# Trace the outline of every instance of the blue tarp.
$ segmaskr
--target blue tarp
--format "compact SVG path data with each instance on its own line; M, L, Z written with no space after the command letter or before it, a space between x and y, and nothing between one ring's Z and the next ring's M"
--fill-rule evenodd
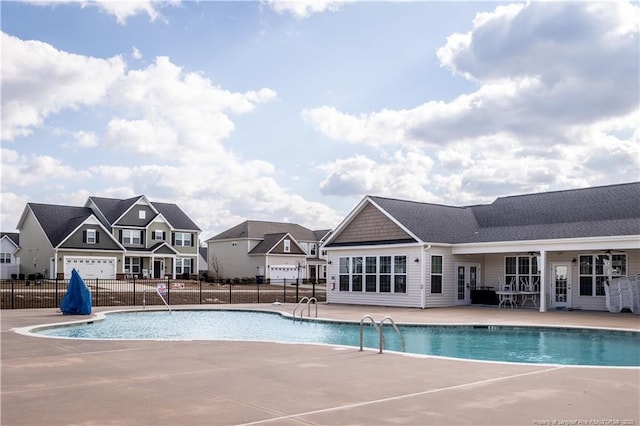
M66 294L61 302L60 308L62 313L66 315L90 315L92 310L91 293L89 289L75 268L72 272L71 278L68 285Z

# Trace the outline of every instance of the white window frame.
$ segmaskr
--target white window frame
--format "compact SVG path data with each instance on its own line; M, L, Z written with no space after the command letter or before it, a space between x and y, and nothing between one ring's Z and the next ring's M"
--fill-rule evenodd
M311 256L315 256L317 252L317 244L315 243L310 243L309 248L309 253Z
M176 275L181 275L185 273L192 274L193 274L192 269L192 265L193 263L191 258L176 258ZM186 261L190 264L186 267L187 271L184 270Z
M96 229L87 229L86 232L86 241L84 241L88 244L96 244L97 242L97 233Z
M122 243L126 245L142 245L142 233L140 230L124 229L122 237ZM137 243L136 241L137 238Z
M595 253L593 254L582 254L578 257L579 261L578 272L578 292L581 297L603 297L606 295L605 290L605 285L613 279L627 275L627 270L629 266L629 261L627 253ZM585 294L583 291L583 281L590 280L591 294ZM591 263L584 264L587 257L591 258ZM614 257L618 258L614 265Z
M157 241L160 240L160 241L163 240L163 231L161 230L154 230L153 233L153 240Z
M285 253L289 253L291 250L291 242L289 239L285 239L283 242L283 249Z
M3 264L8 264L12 263L12 254L10 253L0 253L0 263Z
M187 247L191 246L191 243L192 237L191 233L180 232L176 232L174 235L174 245L176 246Z
M367 275L371 276L375 275L376 289L375 293L390 294L407 294L408 290L408 256L405 254L383 255L376 255L374 256L365 254L360 256L344 256L339 258L339 291L343 292L368 293L372 295L373 291L366 291L367 287ZM367 258L376 258L375 273L371 272L367 273ZM381 282L381 277L388 277L388 291L382 291ZM404 258L405 271L396 271L397 262ZM389 258L388 272L381 267L381 258ZM354 276L359 277L360 284L356 279L356 290L353 289L354 280ZM399 288L404 288L404 291L395 291ZM404 283L400 282L402 276Z
M139 213L138 215L139 219L146 219L146 211L144 210L139 210L138 213Z

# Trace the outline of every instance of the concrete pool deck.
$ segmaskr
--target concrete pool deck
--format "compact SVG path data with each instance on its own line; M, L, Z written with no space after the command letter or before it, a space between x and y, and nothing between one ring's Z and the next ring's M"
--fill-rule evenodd
M87 317L64 316L52 309L1 311L1 425L224 425L247 424L276 425L511 425L573 424L581 425L640 425L640 368L590 368L491 363L411 356L322 345L202 341L101 341L39 338L17 334L12 329L40 324L79 320ZM397 322L419 323L582 326L640 330L640 316L629 313L613 314L607 312L555 311L543 313L530 309L503 309L476 307L417 309L331 305L319 304L318 317L358 322L365 313L379 319L388 314ZM211 306L216 309L276 310L290 315L295 305L251 305ZM94 312L110 311L117 308L94 308ZM203 305L178 307L201 309Z

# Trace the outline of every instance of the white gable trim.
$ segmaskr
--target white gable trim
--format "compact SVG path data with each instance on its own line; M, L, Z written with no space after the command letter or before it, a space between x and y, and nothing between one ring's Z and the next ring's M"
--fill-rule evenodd
M83 226L88 225L96 226L103 230L106 235L121 249L124 250L124 248L116 238L112 235L110 231L106 229L98 219L92 214L74 229L64 237L55 249L60 249L63 244Z
M327 245L331 243L359 214L367 204L371 204L389 219L419 243L424 243L423 241L396 219L385 210L371 200L370 196L366 196L338 226L325 242L322 242L321 249L325 250Z

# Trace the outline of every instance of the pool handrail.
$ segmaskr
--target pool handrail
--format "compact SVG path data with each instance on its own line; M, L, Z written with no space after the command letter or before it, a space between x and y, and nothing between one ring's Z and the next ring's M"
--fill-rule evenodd
M315 304L315 316L317 319L318 313L318 300L314 297L308 298L310 297L304 296L298 303L294 309L292 314L294 322L296 318L296 312L298 308L303 303L305 303L300 313L300 322L303 318L304 308L308 306L308 316L311 317L311 309L310 304L313 303Z
M401 340L401 344L402 352L405 352L405 340L402 334L392 318L389 316L384 316L377 324L371 315L366 314L361 318L360 323L360 351L363 351L363 334L364 324L365 320L369 320L379 334L379 354L382 354L383 352L385 341L383 330L384 322L389 321L394 329L398 334Z
M159 296L164 303L168 310L170 314L172 313L171 309L167 301L166 301L159 288L156 288L156 291Z
M405 340L402 334L392 318L393 317L387 316L381 319L380 324L381 347L382 347L384 341L383 326L385 321L387 320L390 322L392 326L399 336L401 341L401 348L402 352L405 352Z

